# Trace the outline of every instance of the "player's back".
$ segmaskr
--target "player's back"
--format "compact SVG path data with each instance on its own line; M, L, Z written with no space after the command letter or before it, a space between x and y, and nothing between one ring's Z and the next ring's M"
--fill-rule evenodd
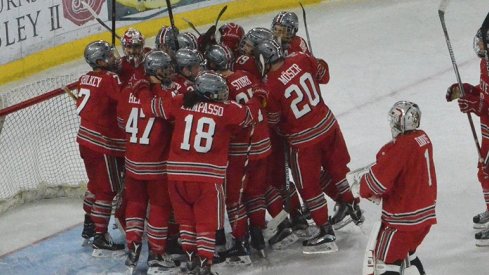
M91 71L80 77L79 81L77 105L77 112L81 118L80 129L78 133L77 141L81 144L89 147L99 152L107 153L116 152L123 153L124 149L124 145L123 132L118 128L117 121L117 104L120 94L120 82L118 76L112 72L104 71L95 72Z
M261 79L261 74L258 69L256 65L254 57L245 55L240 55L236 60L234 64L234 70L236 71L240 70L245 71L249 73L258 79Z
M436 173L433 158L433 147L430 139L424 131L420 130L416 130L411 132L397 136L395 140L387 144L381 149L377 155L377 160L382 162L382 158L386 158L384 162L387 166L376 168L372 167L374 173L380 182L385 178L395 178L395 182L392 188L383 197L383 219L396 227L411 230L421 224L431 224L436 223L435 210L437 191L437 184Z
M253 96L254 89L258 88L260 83L251 73L241 70L237 70L230 75L226 77L226 82L228 83L229 91L229 99L237 102L240 104L244 104L250 100ZM252 146L250 152L251 158L262 158L268 155L270 152L271 147L269 137L269 131L268 122L260 109L258 117L258 122L255 127L252 139ZM239 131L231 140L230 153L229 151L230 156L246 156L249 143L250 131L252 130L248 128Z
M312 139L319 140L336 122L334 115L324 103L321 94L319 86L319 81L316 77L317 73L317 61L311 56L301 53L294 53L284 59L283 65L277 70L269 72L264 80L266 89L269 91L269 118L272 123L280 121L279 126L280 130L288 137L289 141L292 145L296 145L313 142Z
M174 128L171 145L171 150L168 162L168 174L170 180L207 182L216 183L222 183L225 177L227 162L229 142L231 135L235 132L245 123L248 116L248 112L246 108L232 101L220 102L199 102L189 108L183 107L184 95L177 95L171 103L171 107L167 107L170 119L174 120Z
M156 118L150 113L146 114L143 110L140 97L140 93L146 93L164 98L172 97L172 91L164 91L159 84L151 84L144 79L133 82L130 81L126 87L122 90L121 100L119 102L118 113L121 124L126 133L126 164L128 171L132 171L134 174L147 175L157 170L154 166L166 159L168 154L171 132L170 123L164 119ZM153 167L148 164L153 163Z

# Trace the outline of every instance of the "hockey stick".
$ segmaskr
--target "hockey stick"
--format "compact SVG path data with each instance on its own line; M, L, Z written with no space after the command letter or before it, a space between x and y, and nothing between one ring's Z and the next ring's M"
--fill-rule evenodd
M167 8L171 26L174 31L172 31L172 33L174 37L176 44L176 48L178 51L179 47L179 43L178 42L176 29L174 19L172 8L170 0L166 0Z
M89 11L89 12L99 24L112 33L113 37L115 37L120 40L121 38L115 32L115 30L111 29L108 25L104 23L96 13L91 7L89 4L84 1L81 1L82 6Z
M448 33L445 21L445 11L448 5L448 0L442 0L440 4L438 12L440 20L443 30L445 36L446 42L454 70L461 93L462 97L465 93L455 58ZM470 125L473 137L477 150L479 159L479 163L482 163L483 161L481 153L481 149L473 121L471 114L467 112L467 115Z
M489 50L487 46L488 41L487 40L487 33L489 30L489 13L488 13L482 24L481 29L481 33L482 39L484 46L484 51L486 66L486 72L488 76L489 74ZM484 161L484 166L487 167L489 163L489 157L488 159L486 155L486 159Z
M237 223L238 223L239 215L239 210L241 206L242 202L242 198L244 191L247 176L248 172L249 162L249 158L251 150L252 144L252 139L254 134L255 126L256 125L252 125L251 128L249 136L249 140L244 164L243 175L241 179L241 185L240 187L238 200L237 207L235 215L235 220L233 226L233 233L236 229Z
M202 35L197 29L193 23L187 19L185 18L182 19L200 36Z
M112 39L111 44L112 42L112 47L115 47L116 29L116 1L114 0L112 0L111 21L112 21L112 32L111 30Z
M301 6L303 18L306 34L308 44L311 55L313 52L310 37L308 29L308 27L306 19L306 12L301 2L299 2L300 6Z
M203 35L202 41L203 49L201 50L205 50L205 49L209 43L212 37L214 36L217 29L217 26L220 19L223 14L227 9L227 5L225 5L221 10L218 15L216 19L215 24L210 27Z
M290 214L291 209L290 202L291 198L290 191L291 187L290 185L289 166L289 150L288 145L286 140L284 139L284 158L285 178L285 192L286 190L285 204L286 212Z

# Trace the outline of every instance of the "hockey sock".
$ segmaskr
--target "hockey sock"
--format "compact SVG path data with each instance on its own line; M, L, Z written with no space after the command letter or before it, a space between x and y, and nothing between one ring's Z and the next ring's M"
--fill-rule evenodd
M281 196L279 191L274 187L272 186L268 186L265 195L266 206L268 211L272 217L276 217L283 209L283 200Z
M92 220L95 224L96 233L98 233L102 234L106 232L107 232L108 225L111 213L112 207L112 203L111 201L101 200L96 200L93 205L92 211L91 214L91 218Z
M246 235L248 230L247 225L247 220L248 216L246 215L246 211L245 207L243 203L240 203L239 208L236 204L232 206L228 205L227 208L228 215L230 224L232 229L232 233L235 238L240 239L244 238Z
M264 196L261 196L247 200L245 200L245 203L246 211L250 221L250 225L252 225L258 228L263 229L265 228L265 210L266 212L265 204L265 200Z
M324 193L321 192L316 196L305 200L305 203L311 214L311 218L313 219L317 226L325 225L328 221L328 217L327 212L328 214L327 202L325 198Z
M84 195L84 197L83 208L86 214L90 214L92 212L92 208L95 200L95 195L89 191L87 190Z
M198 255L199 255L201 259L207 259L208 264L209 263L213 263L212 262L214 256L215 244L215 232L200 232L202 233L198 233L197 240L197 247Z

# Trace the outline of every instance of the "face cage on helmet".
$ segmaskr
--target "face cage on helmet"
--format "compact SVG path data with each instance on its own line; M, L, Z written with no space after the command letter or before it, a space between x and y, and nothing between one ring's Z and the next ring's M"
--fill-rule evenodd
M478 57L483 58L485 58L486 54L487 45L486 44L486 49L484 49L484 43L479 33L474 37L473 43L473 47L474 51Z

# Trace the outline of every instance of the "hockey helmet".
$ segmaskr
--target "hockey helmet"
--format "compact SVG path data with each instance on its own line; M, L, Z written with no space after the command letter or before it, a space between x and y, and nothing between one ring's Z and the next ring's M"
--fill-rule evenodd
M195 91L203 97L210 100L222 102L228 100L229 91L228 86L224 78L218 74L212 71L204 71L197 76L195 80Z
M394 139L399 135L416 129L420 126L421 112L417 104L407 101L398 101L393 105L388 114L392 136Z
M206 54L206 56L208 63L209 69L222 71L225 70L230 70L232 66L233 60L234 60L232 52L228 47L220 45L211 45Z

